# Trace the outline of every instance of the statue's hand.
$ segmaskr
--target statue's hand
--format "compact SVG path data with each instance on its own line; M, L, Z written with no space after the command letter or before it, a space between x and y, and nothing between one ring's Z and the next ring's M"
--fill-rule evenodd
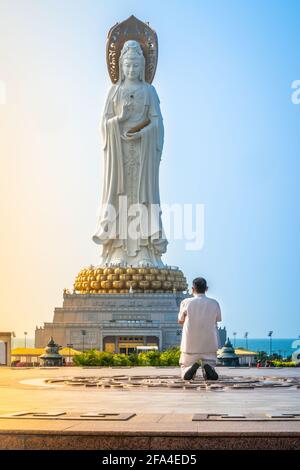
M139 132L130 133L126 133L125 136L126 136L128 140L136 140L140 138L141 138L142 134L142 131L137 131Z
M140 139L142 135L142 131L138 131L140 132L130 133L132 134L128 133L121 134L121 139L125 140L126 141L130 141Z
M131 111L131 105L128 103L124 103L123 106L122 110L121 115L118 116L118 118L119 122L123 122L123 121L127 120L130 115Z

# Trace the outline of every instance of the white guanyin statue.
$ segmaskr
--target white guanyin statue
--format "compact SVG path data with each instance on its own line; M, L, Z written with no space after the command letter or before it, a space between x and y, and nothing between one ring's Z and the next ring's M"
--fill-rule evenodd
M159 171L164 135L163 123L158 96L154 87L145 80L145 60L140 43L134 40L125 41L120 54L118 80L110 89L106 102L101 125L104 155L104 179L102 199L97 229L92 239L102 246L101 260L100 265L115 265L150 266L165 267L160 257L166 252L167 242L161 220L159 185Z

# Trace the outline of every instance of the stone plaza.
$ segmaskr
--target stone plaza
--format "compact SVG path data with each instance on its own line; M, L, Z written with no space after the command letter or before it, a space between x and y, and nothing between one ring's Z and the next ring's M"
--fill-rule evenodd
M87 368L33 368L29 369L2 367L0 371L0 444L1 449L207 449L300 449L300 414L299 410L300 368L282 369L218 368L220 379L219 383L205 382L199 374L196 381L182 383L178 367Z

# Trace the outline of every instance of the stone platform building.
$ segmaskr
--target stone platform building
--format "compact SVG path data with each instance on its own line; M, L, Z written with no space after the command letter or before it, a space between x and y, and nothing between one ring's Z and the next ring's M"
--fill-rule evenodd
M52 335L60 346L65 347L70 344L72 348L79 350L96 349L103 351L123 353L127 354L132 352L138 346L157 346L160 351L180 344L182 328L178 325L177 320L180 302L189 295L185 293L151 293L115 294L80 294L64 292L63 301L63 306L55 308L53 322L46 322L43 327L36 328L35 335L35 347L43 349ZM226 328L219 328L220 348L224 345L226 338Z
M50 337L53 336L59 345L65 347L70 343L74 349L80 350L96 348L102 351L130 353L138 346L157 346L161 350L180 344L181 336L181 327L177 324L177 319L180 302L188 295L183 293L163 293L103 294L99 295L93 294L73 294L64 292L63 308L55 308L53 322L45 323L43 327L35 329L35 348L45 347Z

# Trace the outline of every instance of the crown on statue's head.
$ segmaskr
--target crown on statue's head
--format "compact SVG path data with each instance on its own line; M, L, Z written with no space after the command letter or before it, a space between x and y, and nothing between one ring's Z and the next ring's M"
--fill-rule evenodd
M143 52L140 45L138 41L132 40L130 40L125 42L121 52L120 58L122 59L127 58L139 59L139 60L143 58Z

